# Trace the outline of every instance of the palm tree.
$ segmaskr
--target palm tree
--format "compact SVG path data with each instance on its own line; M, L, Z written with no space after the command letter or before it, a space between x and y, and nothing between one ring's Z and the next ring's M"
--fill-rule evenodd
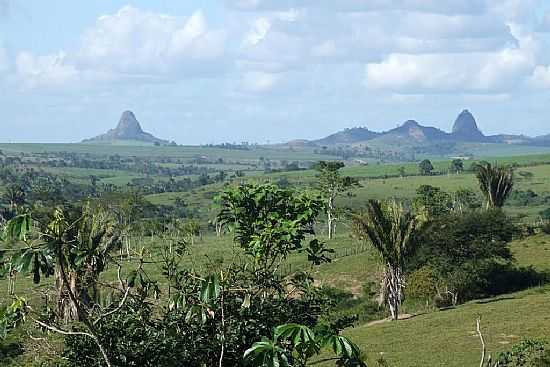
M400 306L403 300L403 295L405 272L405 261L414 254L418 247L417 237L425 222L424 216L417 216L403 208L403 206L394 201L382 202L375 200L369 200L365 211L354 216L354 231L361 239L369 241L378 252L385 264L381 290L381 302L387 302L390 309L391 319L397 320Z
M514 184L513 171L511 167L492 165L489 163L478 164L476 168L476 176L479 182L480 188L486 199L487 204L487 208L502 208L511 192Z
M6 187L5 198L9 203L11 210L16 210L17 208L25 203L26 195L24 189L19 185L14 184Z

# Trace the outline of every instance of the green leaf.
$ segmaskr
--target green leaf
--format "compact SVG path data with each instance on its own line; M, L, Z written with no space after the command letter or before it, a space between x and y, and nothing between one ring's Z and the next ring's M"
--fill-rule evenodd
M200 300L205 303L209 303L215 300L219 297L221 288L220 283L220 277L216 274L209 275L202 283L200 294Z

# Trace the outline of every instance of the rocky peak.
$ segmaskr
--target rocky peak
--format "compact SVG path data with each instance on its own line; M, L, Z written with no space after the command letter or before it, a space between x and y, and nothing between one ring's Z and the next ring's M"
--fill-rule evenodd
M121 116L117 125L116 128L110 130L106 133L93 138L84 140L83 142L100 142L127 141L138 141L150 143L168 144L168 141L156 138L151 134L143 131L136 117L132 111L124 111Z
M407 120L407 121L403 123L402 127L405 128L413 128L418 127L420 126L418 122L414 120Z
M143 131L137 119L132 111L124 111L115 130L116 134L121 137L131 137L139 135L143 133Z
M461 112L458 116L453 126L452 134L456 137L461 139L470 140L483 140L485 137L478 127L475 119L473 115L466 109Z

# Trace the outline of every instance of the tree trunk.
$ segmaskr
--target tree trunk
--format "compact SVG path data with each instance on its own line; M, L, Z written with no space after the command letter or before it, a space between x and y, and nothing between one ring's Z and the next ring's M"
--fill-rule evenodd
M57 296L57 312L59 317L66 323L79 320L78 310L71 300L68 292L65 286L63 278L58 267L57 266L55 272ZM71 272L67 274L68 287L78 299L80 293L77 284L77 278L76 274Z
M334 219L333 215L334 207L334 198L330 196L328 200L327 215L328 234L328 238L331 239L333 238L333 233Z
M403 287L401 272L401 270L390 265L388 265L387 274L387 285L388 303L390 311L390 315L392 320L398 320L399 310L403 297L402 289Z

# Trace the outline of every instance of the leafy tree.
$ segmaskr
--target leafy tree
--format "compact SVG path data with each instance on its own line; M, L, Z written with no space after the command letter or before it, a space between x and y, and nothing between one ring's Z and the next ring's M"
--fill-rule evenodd
M457 211L463 211L467 209L475 209L480 208L482 204L480 199L473 190L461 188L454 192L452 196L453 204L453 208Z
M464 170L464 162L460 159L453 159L450 165L450 170L455 173L458 174L462 173Z
M398 171L401 178L404 178L406 175L406 171L405 167L401 166L402 167L399 167Z
M428 176L431 175L434 169L434 168L430 160L426 159L425 159L419 163L419 173L424 176Z
M457 212L436 218L430 223L420 239L421 245L415 256L409 260L409 267L416 268L427 266L434 270L444 285L444 289L440 289L440 296L450 295L453 305L483 293L490 285L489 277L497 265L510 264L513 258L509 247L509 243L518 231L512 221L501 211L491 210L487 211Z
M337 218L337 210L335 202L338 196L344 193L349 193L351 189L359 185L358 181L348 176L342 177L339 170L345 166L343 162L321 161L317 164L316 168L319 172L318 177L319 181L318 185L322 195L326 202L325 207L327 217L328 235L329 239L333 238L335 227L335 222Z
M486 200L487 208L500 208L504 206L506 200L512 191L514 184L513 169L510 167L496 165L492 165L489 163L482 163L475 167L476 176L479 182L480 188Z
M431 217L438 216L449 212L452 208L452 201L450 195L438 187L427 185L421 185L417 190L413 205L417 211L424 211Z
M359 238L369 241L379 253L385 266L385 270L382 285L382 299L387 300L392 319L397 321L400 307L403 300L403 295L406 265L407 261L416 251L418 247L418 236L424 225L425 219L406 210L399 204L393 201L389 202L382 202L370 199L364 212L354 216L354 229Z
M112 366L106 349L99 339L93 318L100 317L104 309L99 304L97 288L99 276L106 268L112 249L118 245L118 231L112 225L112 218L103 209L86 206L74 219L59 207L55 210L49 223L42 225L36 224L28 214L15 217L6 224L2 237L4 241L20 241L26 246L12 254L11 261L19 272L31 273L36 284L40 283L43 277L55 276L56 298L57 307L52 316L56 323L70 324L74 321L79 321L86 331L68 331L40 320L40 316L33 316L24 299L16 298L18 305L18 313L23 320L26 316L41 327L65 335L76 335L90 338L100 351L105 364ZM121 283L121 292L125 292Z
M246 184L235 188L226 190L221 196L221 209L219 219L235 236L235 241L253 258L256 269L273 273L277 270L283 261L293 252L306 250L303 243L308 235L314 235L313 225L323 206L320 198L306 193L301 193L287 189L282 189L274 185L266 185ZM320 251L317 247L322 243L313 238L309 243L312 251L316 253Z

